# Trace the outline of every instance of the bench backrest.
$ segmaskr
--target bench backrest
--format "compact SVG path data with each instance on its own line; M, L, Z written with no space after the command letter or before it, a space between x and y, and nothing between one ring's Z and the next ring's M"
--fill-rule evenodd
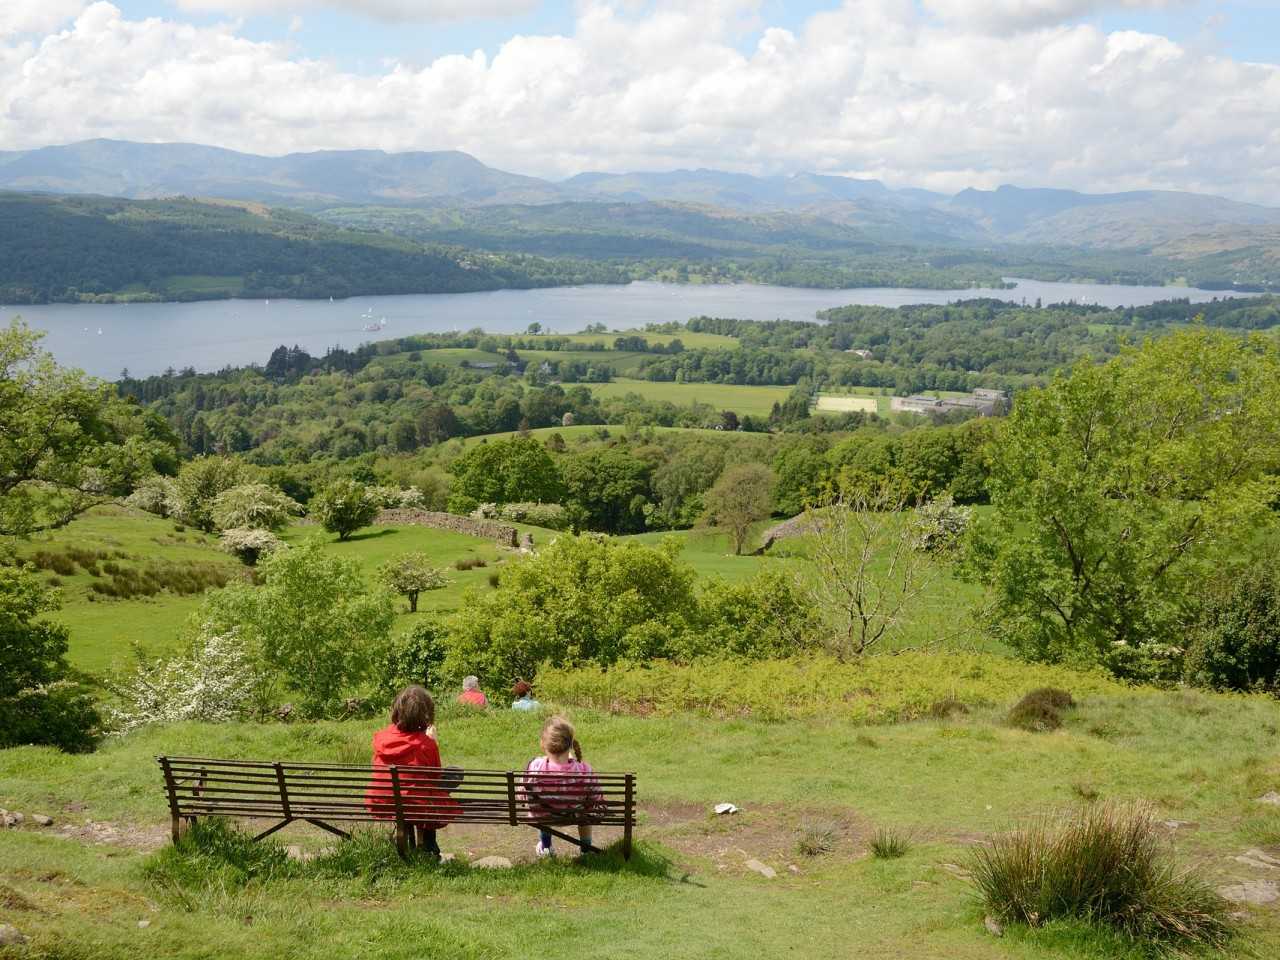
M435 821L455 823L580 823L627 826L635 823L635 774L594 773L589 784L567 781L558 774L473 769L255 761L184 757L157 757L164 779L171 814L174 818L216 815L281 819L340 821Z

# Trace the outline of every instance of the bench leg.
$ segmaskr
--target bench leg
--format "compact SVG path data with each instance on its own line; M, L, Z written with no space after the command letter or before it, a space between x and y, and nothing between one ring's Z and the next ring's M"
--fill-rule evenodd
M293 818L288 818L281 821L268 829L257 835L253 839L255 843L273 834L279 830L293 822Z
M306 822L325 830L344 839L351 839L350 833L333 826L320 820L312 818L303 818Z
M409 847L408 835L409 829L402 823L397 823L394 836L394 840L399 856L403 859L407 860Z

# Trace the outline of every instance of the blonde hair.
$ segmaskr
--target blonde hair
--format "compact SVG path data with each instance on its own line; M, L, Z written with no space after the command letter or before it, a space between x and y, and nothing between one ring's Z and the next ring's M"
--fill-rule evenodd
M390 720L403 733L423 732L435 721L435 701L421 685L410 685L400 692L393 701Z
M582 761L583 757L581 746L575 735L575 729L568 719L559 714L548 719L542 728L541 741L544 748L548 753L561 754L571 751L577 761Z

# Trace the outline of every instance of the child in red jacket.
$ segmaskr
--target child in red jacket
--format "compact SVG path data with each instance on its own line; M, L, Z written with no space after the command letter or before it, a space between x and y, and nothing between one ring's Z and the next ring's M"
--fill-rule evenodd
M418 847L432 855L441 856L435 832L444 827L459 806L441 786L440 769L442 765L434 727L435 703L424 687L413 685L404 689L393 701L389 725L374 734L372 765L377 766L396 766L400 787L401 808L409 825L417 831ZM366 804L375 817L382 819L396 819L396 809L390 771L376 771L366 796ZM405 767L430 768L430 772L410 769Z

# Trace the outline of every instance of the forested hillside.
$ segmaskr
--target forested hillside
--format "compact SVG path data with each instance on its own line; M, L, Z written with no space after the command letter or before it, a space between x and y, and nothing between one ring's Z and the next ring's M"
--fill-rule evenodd
M625 276L605 265L525 256L480 254L454 247L426 246L390 235L337 228L305 214L242 203L203 202L187 199L135 201L103 198L0 194L0 301L14 303L119 299L203 299L234 296L265 297L341 297L357 294L434 293L548 286L587 282L625 282Z

